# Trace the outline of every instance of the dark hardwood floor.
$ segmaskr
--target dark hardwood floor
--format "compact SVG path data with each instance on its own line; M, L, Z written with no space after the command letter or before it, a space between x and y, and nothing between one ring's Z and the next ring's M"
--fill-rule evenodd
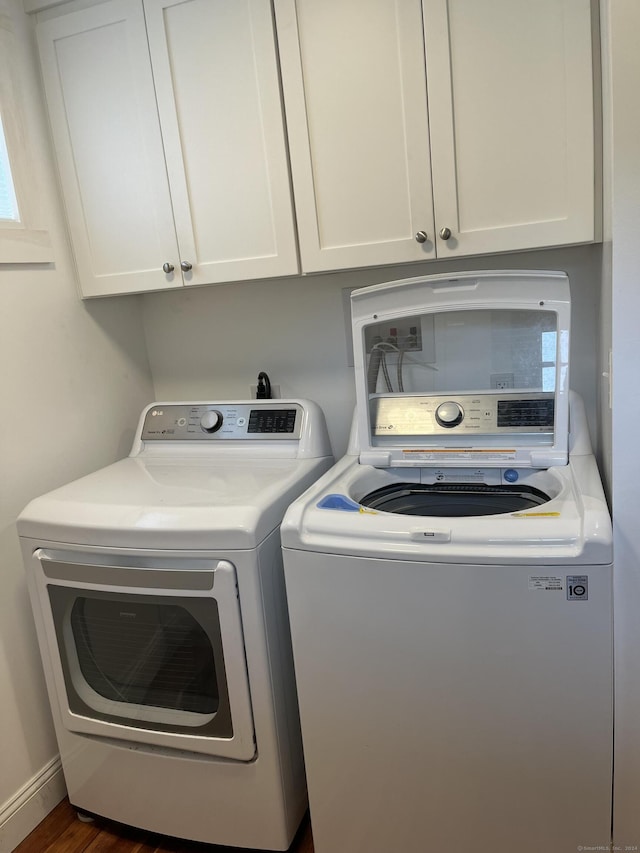
M242 851L238 849L175 839L132 828L102 819L97 819L92 823L81 822L66 797L16 849L13 853L112 853L198 853L263 853L258 851ZM309 820L306 816L290 849L290 853L314 853Z

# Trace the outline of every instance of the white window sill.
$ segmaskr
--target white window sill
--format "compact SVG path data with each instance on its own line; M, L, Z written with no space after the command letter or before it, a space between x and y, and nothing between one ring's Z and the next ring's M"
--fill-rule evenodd
M45 230L36 230L24 228L17 228L13 226L5 228L0 225L0 264L52 263L55 259L49 233Z

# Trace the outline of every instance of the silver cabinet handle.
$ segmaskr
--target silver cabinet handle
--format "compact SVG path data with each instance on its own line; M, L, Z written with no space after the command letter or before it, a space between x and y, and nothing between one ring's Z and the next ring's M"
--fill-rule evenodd
M181 261L180 267L183 272L187 272L191 270L192 269L192 265L190 262L186 261Z
M165 262L162 268L165 273L168 274L172 273L174 270L174 265L168 262Z
M446 241L449 240L452 234L451 229L447 227L443 227L439 232L439 236L440 236L442 240Z
M424 231L418 231L415 236L415 240L419 243L424 243L427 241L428 237L427 233Z

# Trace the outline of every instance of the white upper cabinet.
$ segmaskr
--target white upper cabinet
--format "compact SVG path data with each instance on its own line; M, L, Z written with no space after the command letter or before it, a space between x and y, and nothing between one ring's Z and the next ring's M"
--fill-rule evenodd
M305 272L421 260L435 256L421 2L415 0L276 0L275 6L302 265ZM417 231L427 235L423 243L416 240Z
M586 242L594 240L594 129L590 0L353 0L275 0L302 266L311 271Z
M444 227L452 232L448 240L437 237L437 256L497 252L595 240L594 211L594 129L590 0L423 0L435 218L439 234Z
M81 288L85 297L298 273L298 266L270 0L144 0L118 0L108 2L38 22L38 34L46 93Z
M142 4L119 0L113 1L47 21L37 27L46 96L79 280L83 295L89 296L152 290L176 286L173 275L166 275L162 269L164 262L180 267L148 53Z
M186 283L201 284L298 273L297 256L272 15L269 0L144 0L150 51L181 261L193 265L185 277Z

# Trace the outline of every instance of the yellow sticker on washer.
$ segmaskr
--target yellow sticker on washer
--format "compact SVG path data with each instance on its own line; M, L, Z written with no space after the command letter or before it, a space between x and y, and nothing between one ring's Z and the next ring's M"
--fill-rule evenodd
M512 516L518 518L526 518L549 517L560 517L561 513L556 511L552 512L530 512L512 513Z

